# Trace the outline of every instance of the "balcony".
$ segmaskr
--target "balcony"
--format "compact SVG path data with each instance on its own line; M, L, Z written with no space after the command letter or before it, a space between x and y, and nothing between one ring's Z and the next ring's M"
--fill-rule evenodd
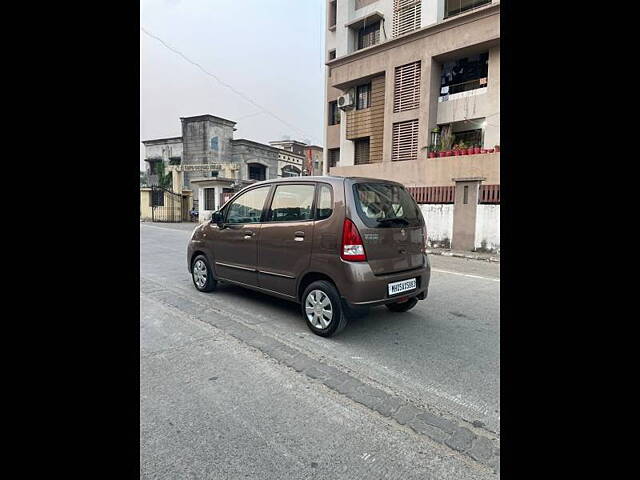
M426 149L422 149L417 160L411 160L401 161L401 168L397 162L387 161L358 165L329 166L329 175L364 177L385 179L400 182L407 186L417 185L432 186L454 185L453 178L472 177L484 177L486 184L500 184L500 152L489 153L431 158L427 158Z

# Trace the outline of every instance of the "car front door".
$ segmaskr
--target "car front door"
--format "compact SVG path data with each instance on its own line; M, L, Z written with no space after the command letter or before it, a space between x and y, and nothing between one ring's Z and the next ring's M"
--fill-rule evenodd
M260 236L263 211L271 186L267 185L249 190L233 200L231 204L225 207L223 222L220 227L212 223L212 244L214 256L214 266L217 277L257 287L257 269L258 241Z
M297 279L308 268L312 249L314 209L315 184L311 182L303 183L294 183L286 182L275 186L270 206L266 211L264 222L261 227L258 251L258 280L260 288L280 293L292 297L296 296L295 288Z

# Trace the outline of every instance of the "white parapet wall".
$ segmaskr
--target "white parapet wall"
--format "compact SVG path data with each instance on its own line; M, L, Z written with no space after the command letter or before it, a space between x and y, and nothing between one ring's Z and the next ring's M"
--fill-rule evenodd
M475 249L482 249L482 248L496 252L500 251L500 205L486 204L479 204L477 208L476 222Z
M453 220L454 204L420 204L419 206L423 215L427 229L427 238L430 247L440 247L449 248L453 231Z

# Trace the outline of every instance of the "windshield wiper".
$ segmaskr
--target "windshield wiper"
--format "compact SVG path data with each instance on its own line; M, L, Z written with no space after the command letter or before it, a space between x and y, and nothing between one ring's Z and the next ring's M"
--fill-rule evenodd
M379 225L380 224L386 224L394 222L398 222L402 224L403 225L407 226L411 223L410 222L404 218L400 217L396 217L394 218L389 218L378 220Z

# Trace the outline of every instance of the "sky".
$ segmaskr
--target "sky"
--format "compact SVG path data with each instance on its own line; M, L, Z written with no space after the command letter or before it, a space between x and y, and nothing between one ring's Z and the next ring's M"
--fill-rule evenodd
M235 139L244 138L264 143L289 137L323 146L324 58L324 0L141 0L140 61L140 140L177 136L181 135L180 117L210 114L237 121ZM285 122L281 122L221 84L144 32L142 28L244 95ZM144 146L140 143L140 169L144 170Z

